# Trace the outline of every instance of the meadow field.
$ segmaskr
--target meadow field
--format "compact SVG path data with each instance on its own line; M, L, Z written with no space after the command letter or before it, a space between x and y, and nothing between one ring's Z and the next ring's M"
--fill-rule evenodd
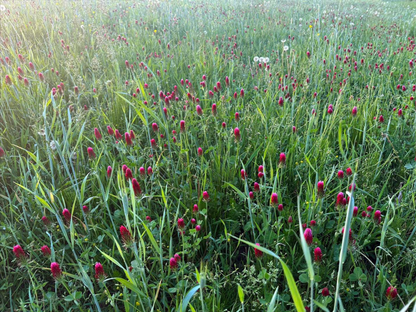
M195 0L1 0L0 11L0 311L141 311L145 312L274 311L416 311L416 72L416 1L347 0L211 1Z

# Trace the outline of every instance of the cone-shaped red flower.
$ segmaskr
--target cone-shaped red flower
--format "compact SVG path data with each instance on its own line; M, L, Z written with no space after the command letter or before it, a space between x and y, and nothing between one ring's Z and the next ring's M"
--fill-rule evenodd
M185 132L185 122L186 121L182 120L180 122L180 132L183 133Z
M129 245L132 241L132 239L131 234L127 228L122 225L121 227L120 225L120 234L123 242L127 245Z
M197 105L196 108L197 113L200 117L203 113L202 109L200 105Z
M122 136L118 129L116 129L115 132L115 136L117 140L123 139L122 138Z
M341 192L337 195L336 206L340 206L344 205L344 194L345 193Z
M203 154L203 151L201 147L199 147L197 151L199 157L200 155L200 158Z
M51 266L51 272L54 279L58 279L62 276L62 272L58 263L56 262L52 262L50 268Z
M171 260L169 262L170 266L170 269L174 270L175 269L178 267L178 264L175 258L173 257L169 259Z
M284 166L286 162L286 157L285 153L281 153L280 155L279 164L280 166Z
M185 227L185 223L183 218L179 218L177 222L178 226L179 229L183 229Z
M72 217L70 212L69 210L65 208L62 212L63 215L66 222L68 223L70 222Z
M234 134L236 141L240 141L241 137L239 128L235 128L234 130Z
M132 180L132 185L135 195L135 196L139 196L142 192L140 186L138 182L134 177Z
M130 146L133 144L132 141L130 134L131 133L126 132L125 135L125 140L127 145Z
M381 221L381 212L380 210L376 210L374 214L374 220L378 225Z
M131 169L130 168L126 168L125 172L125 176L127 180L131 180L133 178Z
M356 217L358 213L358 208L356 205L353 209L353 216Z
M392 300L396 298L397 296L397 289L395 287L391 286L390 285L387 289L386 294L386 298L387 296L388 300Z
M304 233L304 237L306 241L306 242L309 246L311 245L313 241L313 237L312 230L310 228L306 228L306 229Z
M272 193L270 201L270 204L273 206L277 206L278 204L278 197L277 193Z
M0 158L5 156L5 152L3 148L1 146L0 148Z
M339 170L338 173L338 177L339 179L343 179L344 177L344 172L341 170Z
M101 263L97 262L95 265L95 276L96 280L101 281L106 277L103 267Z
M107 131L110 136L114 135L114 131L111 126L107 126Z
M314 258L315 262L320 263L322 260L322 252L320 248L318 247L316 247L314 251Z
M152 126L152 128L154 132L158 132L159 130L157 123L153 123Z
M102 138L102 136L98 129L99 128L94 128L94 134L97 140L101 140Z
M88 155L90 159L94 159L96 156L96 155L92 147L88 147L87 150Z
M241 179L244 180L247 178L247 174L244 169L241 169Z
M108 166L107 171L107 177L109 178L111 175L112 171L112 167L110 166Z
M51 255L51 252L50 248L46 245L45 245L41 247L41 251L43 255L43 256L48 257Z
M208 193L209 192L205 191L203 193L203 200L205 201L209 201L210 198Z
M324 183L323 181L319 181L317 184L318 194L319 197L322 197L324 194Z
M329 296L329 292L328 287L327 289L326 287L322 289L322 296L327 297L325 296Z
M263 256L263 252L260 250L256 248L254 248L255 255L258 259L259 258ZM258 246L260 246L260 244L258 243L255 244Z
M212 115L215 116L217 115L217 105L214 103L212 106Z
M18 261L20 261L21 262L25 260L27 256L23 249L20 245L15 245L13 248L13 252Z
M48 227L50 225L50 221L46 216L42 216L42 221L44 224L44 225Z

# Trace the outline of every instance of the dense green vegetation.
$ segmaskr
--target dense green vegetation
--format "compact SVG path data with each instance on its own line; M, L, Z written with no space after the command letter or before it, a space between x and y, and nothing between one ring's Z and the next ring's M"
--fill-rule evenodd
M5 0L0 6L0 311L363 311L399 311L416 296L416 196L416 102L415 55L416 9L413 2L354 1L189 1Z

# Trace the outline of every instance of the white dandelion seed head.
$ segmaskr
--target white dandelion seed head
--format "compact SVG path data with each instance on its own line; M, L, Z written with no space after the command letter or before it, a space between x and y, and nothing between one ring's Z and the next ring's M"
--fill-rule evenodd
M71 157L72 160L76 160L77 158L77 154L74 150L74 152L72 152Z
M281 40L282 43L285 43L286 41L286 39Z
M284 46L284 51L290 50L289 49L289 47L288 46Z
M259 61L259 57L257 56L254 57L254 62L258 62Z
M264 61L264 57L260 57L259 60L260 63L263 63Z
M56 142L52 140L50 143L50 147L52 150L56 150L56 149L57 145L56 147L57 143Z
M0 5L0 11L5 11L6 9L7 8L3 5Z

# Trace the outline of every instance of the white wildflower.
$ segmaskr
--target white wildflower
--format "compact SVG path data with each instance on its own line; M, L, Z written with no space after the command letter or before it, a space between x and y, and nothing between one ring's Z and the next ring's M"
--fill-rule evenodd
M6 9L7 8L3 5L0 5L0 11L5 11Z
M56 150L56 146L57 148L56 143L56 142L52 140L50 143L50 146L52 150Z
M264 57L260 57L259 60L260 63L263 63L264 61Z
M265 59L264 57L264 62L267 63L271 60L267 57Z
M258 62L259 61L259 57L257 56L254 57L254 62Z
M286 39L281 40L282 43L285 43L286 41Z
M289 47L288 46L284 46L284 51L288 51L289 49Z

